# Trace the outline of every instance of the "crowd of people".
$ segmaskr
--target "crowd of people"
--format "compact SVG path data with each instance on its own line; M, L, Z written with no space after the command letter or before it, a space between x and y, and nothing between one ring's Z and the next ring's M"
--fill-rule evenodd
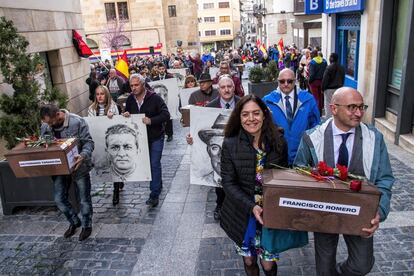
M170 115L164 100L152 90L148 82L172 77L166 70L187 67L192 73L185 78L184 88L199 87L189 98L189 104L205 107L228 109L233 110L224 129L224 141L219 155L212 161L212 167L221 176L220 186L216 188L217 199L214 216L226 233L235 243L237 252L242 258L247 275L259 275L258 259L266 275L277 275L277 263L280 254L270 246L264 246L281 233L269 231L263 224L263 170L276 165L284 167L299 166L316 166L319 161L326 161L331 167L339 163L349 168L349 172L363 176L376 185L382 194L377 214L370 221L370 227L362 229L364 236L344 235L348 250L348 259L342 263L336 264L338 234L315 233L316 270L318 275L364 275L370 271L374 262L373 235L381 222L387 217L390 207L391 190L394 180L387 151L381 134L374 128L366 125L361 121L367 108L359 91L344 86L344 69L338 63L338 56L333 52L329 58L329 66L318 49L304 49L300 54L296 46L290 46L281 53L274 47L269 48L267 56L259 55L258 50L238 50L214 54L207 52L202 55L170 55L155 57L134 57L129 60L130 79L126 81L118 77L115 70L109 63L92 65L89 81L91 106L88 111L89 116L106 116L110 118L119 114L128 117L132 114L146 114L142 121L147 127L152 179L150 186L151 193L146 203L151 207L157 207L162 188L161 159L166 131L169 142L168 125ZM82 226L81 241L90 235L92 227L92 205L90 199L90 181L88 172L91 168L90 158L94 145L82 118L53 106L47 106L40 110L43 122L42 131L58 138L68 137L80 131L83 141L79 146L80 154L76 161L77 172L74 176L80 194L82 220L78 217L71 207L63 190L69 180L62 176L54 177L55 199L60 210L64 213L71 225L63 236L67 238L73 235L78 227ZM278 88L261 99L253 95L245 95L237 69L237 64L251 61L266 66L266 62L273 59L279 62ZM113 204L119 204L119 192L125 183L115 181ZM125 108L116 105L118 97L128 92ZM218 76L211 76L208 69L218 65ZM189 133L186 138L188 144L193 144L193 138Z

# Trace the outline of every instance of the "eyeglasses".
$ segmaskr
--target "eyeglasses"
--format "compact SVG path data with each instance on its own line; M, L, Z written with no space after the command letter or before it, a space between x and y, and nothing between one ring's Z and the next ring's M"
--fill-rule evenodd
M277 81L281 84L285 84L286 83L290 84L294 83L295 80L294 79L290 79L284 80L286 79L282 79Z
M356 112L357 110L357 109L362 112L366 111L368 107L368 105L363 104L359 105L353 104L346 105L334 104L337 106L341 106L346 107L348 111L352 112Z

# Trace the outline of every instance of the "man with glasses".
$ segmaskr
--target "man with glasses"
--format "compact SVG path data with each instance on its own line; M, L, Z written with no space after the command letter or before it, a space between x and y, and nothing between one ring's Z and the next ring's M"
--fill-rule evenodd
M263 99L266 104L272 112L273 122L278 126L284 128L284 136L288 144L288 164L291 165L293 163L300 140L304 132L305 131L314 127L320 123L320 114L314 97L306 91L301 90L297 91L296 85L295 74L292 70L286 68L280 71L278 78L278 88L267 95Z
M230 75L234 83L235 91L235 95L242 97L244 96L244 90L241 82L239 77L236 76L236 74L232 74L231 71L229 63L226 61L222 61L219 68L220 70L218 74L213 80L213 84L218 84L220 76L225 75Z
M330 107L333 116L321 125L304 133L294 164L298 166L316 166L320 160L332 167L338 164L348 167L350 173L366 177L371 183L375 184L382 194L376 216L371 221L371 227L362 229L364 236L343 235L348 249L348 259L341 263L336 263L336 254L339 234L314 233L316 267L317 275L367 275L374 265L373 246L373 235L379 226L379 222L385 220L390 209L391 190L394 180L387 150L382 134L374 127L365 125L361 121L367 107L364 103L362 95L355 89L348 87L341 87L333 95Z

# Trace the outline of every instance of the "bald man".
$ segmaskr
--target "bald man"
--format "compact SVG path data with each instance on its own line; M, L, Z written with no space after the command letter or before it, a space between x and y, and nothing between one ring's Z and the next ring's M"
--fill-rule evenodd
M321 125L305 133L301 141L294 164L298 166L316 166L319 161L323 161L333 168L338 164L347 166L350 173L366 177L371 183L375 184L382 194L376 217L371 220L371 227L362 229L365 236L343 235L348 248L348 259L341 263L336 264L336 254L339 234L314 233L315 247L315 253L317 275L364 275L370 272L374 264L373 247L373 235L379 226L379 222L385 220L389 212L391 195L391 190L394 180L387 150L382 134L376 128L362 123L362 119L367 107L364 103L362 95L355 89L348 87L342 87L334 92L330 106L333 117L329 119Z
M284 128L284 136L288 144L288 162L290 166L293 163L300 140L305 131L314 127L320 123L320 115L318 107L314 97L308 92L304 90L298 90L296 84L295 73L289 69L284 69L280 71L278 78L278 88L267 95L262 99L272 112L273 122L278 126Z

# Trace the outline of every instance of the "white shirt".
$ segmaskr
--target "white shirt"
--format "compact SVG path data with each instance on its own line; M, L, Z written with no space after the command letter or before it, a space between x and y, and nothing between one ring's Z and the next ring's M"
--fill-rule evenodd
M220 104L223 109L226 109L226 103L229 103L230 106L229 109L234 109L235 105L235 101L233 96L232 99L228 102L227 102L222 98L220 96Z
M336 127L334 120L332 120L333 141L334 151L334 155L335 165L336 165L338 161L339 151L340 146L342 143L342 138L341 134L347 133L351 133L348 137L346 141L346 145L348 152L348 166L349 166L352 155L353 146L354 144L355 132L355 128L350 129L348 132L345 132Z
M285 93L281 92L282 99L285 110L285 113L287 109L286 108L286 101L285 97L288 96L290 97L289 100L289 101L291 105L292 111L294 114L294 89L287 95Z

